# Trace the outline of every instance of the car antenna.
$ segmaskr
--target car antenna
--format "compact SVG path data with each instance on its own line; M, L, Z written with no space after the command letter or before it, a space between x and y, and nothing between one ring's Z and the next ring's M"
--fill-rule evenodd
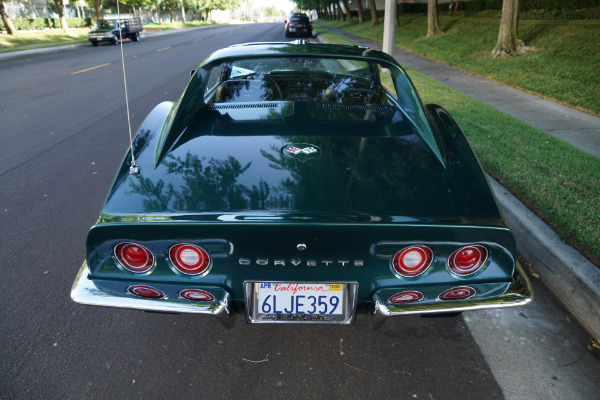
M132 135L130 114L128 98L127 83L123 49L122 26L120 12L120 5L119 0L117 0L117 12L118 16L119 36L119 41L120 45L123 76L125 93L125 97L127 116L129 136L130 141L131 161L129 172L130 175L140 175L140 169L137 165L135 160Z

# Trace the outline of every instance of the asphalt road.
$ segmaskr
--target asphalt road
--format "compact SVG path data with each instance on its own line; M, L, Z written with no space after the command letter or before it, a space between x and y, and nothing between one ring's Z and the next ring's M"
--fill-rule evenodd
M174 315L84 306L73 303L69 296L71 285L84 257L84 242L87 229L93 224L118 165L128 145L128 138L119 46L84 46L73 50L0 60L0 288L2 295L0 319L0 399L77 399L198 398L300 398L501 399L504 394L463 318L439 319L408 317L387 321L379 331L372 331L365 315L360 315L355 326L249 326L240 316L229 331L211 319L189 315ZM157 103L179 98L192 70L214 50L238 42L284 40L282 24L257 24L217 27L148 38L138 43L124 43L133 130ZM511 368L510 359L499 368Z

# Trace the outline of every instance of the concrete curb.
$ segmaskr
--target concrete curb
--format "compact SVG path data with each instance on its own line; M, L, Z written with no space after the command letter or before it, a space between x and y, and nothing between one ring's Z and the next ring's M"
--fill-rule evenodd
M575 249L561 241L557 233L540 219L504 187L490 177L488 177L507 224L515 235L519 253L534 265L541 278L570 312L596 339L600 338L600 269L589 261ZM327 43L324 39L317 34L317 41Z
M518 252L533 264L540 277L584 327L596 338L600 338L600 269L593 264L575 249L561 241L557 233L555 232L506 189L493 179L488 177L504 216L506 222L513 232L517 241Z

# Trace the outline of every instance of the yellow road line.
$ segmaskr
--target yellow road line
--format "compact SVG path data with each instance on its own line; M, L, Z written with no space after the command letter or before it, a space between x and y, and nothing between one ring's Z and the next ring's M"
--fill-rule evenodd
M99 65L97 66L82 70L70 73L72 74L70 75L74 75L89 71L103 67L110 65L110 63L106 63L106 64Z
M200 39L196 39L195 42L197 42L203 40L202 38L198 38Z
M155 50L158 52L166 50L172 48L170 47L166 47L161 49Z

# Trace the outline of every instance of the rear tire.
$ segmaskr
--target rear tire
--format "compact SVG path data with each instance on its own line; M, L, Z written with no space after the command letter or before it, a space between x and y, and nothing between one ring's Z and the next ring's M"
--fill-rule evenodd
M98 46L98 41L96 40L92 40L91 42L92 46Z
M140 41L140 37L139 32L137 32L132 35L131 36L131 40L135 42L139 42Z

